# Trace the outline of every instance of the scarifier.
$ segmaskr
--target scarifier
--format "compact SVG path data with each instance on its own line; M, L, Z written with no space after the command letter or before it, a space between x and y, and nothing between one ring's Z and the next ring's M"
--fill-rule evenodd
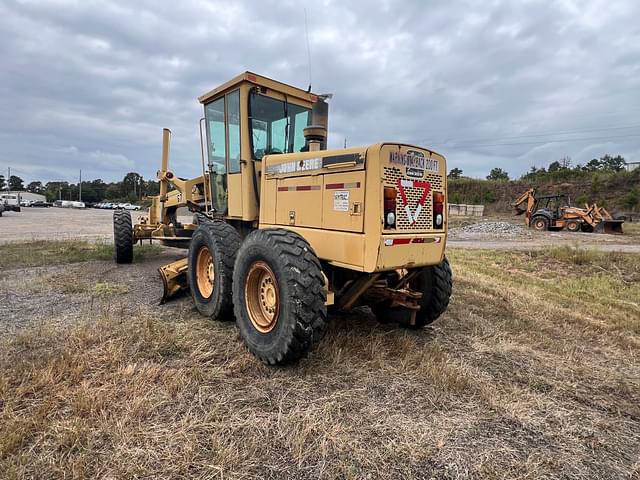
M445 157L426 148L396 143L382 143L361 147L327 150L328 96L317 95L247 71L199 98L205 109L200 124L203 175L192 179L178 178L169 168L170 131L164 129L159 195L151 198L149 213L132 226L128 210L114 213L115 256L118 263L131 263L134 243L155 239L166 245L189 248L187 257L159 269L164 282L164 302L182 289L189 289L198 312L214 319L235 319L248 350L267 364L291 362L305 355L319 339L327 320L327 309L346 311L368 304L381 322L394 321L415 329L434 322L447 308L452 287L452 273L444 251L447 237L447 195ZM191 223L180 223L177 212L184 206L195 215Z

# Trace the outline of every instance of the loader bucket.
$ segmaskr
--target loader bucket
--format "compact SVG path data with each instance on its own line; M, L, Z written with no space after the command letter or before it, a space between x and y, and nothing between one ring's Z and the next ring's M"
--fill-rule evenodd
M596 226L595 231L599 233L614 234L623 234L622 224L624 223L624 220L604 220Z
M181 291L188 289L188 283L186 274L188 266L188 258L184 258L163 266L158 269L163 281L164 289L162 298L159 304L164 304L171 298Z

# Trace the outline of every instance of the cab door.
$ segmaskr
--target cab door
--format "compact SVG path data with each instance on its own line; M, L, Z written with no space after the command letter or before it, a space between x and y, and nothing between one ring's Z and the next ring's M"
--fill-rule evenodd
M235 90L226 95L227 152L228 192L228 215L232 217L243 217L243 205L241 163L241 127L240 90Z
M242 217L242 187L240 167L240 90L235 90L205 105L208 159L211 173L212 197L212 206L219 213L234 217Z

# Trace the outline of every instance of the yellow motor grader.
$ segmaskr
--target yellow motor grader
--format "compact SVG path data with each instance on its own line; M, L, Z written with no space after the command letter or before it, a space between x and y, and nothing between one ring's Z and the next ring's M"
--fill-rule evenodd
M148 214L133 226L128 210L114 212L115 259L119 263L131 263L134 243L155 239L166 245L188 248L188 257L160 268L165 287L163 302L182 289L189 289L198 312L213 319L234 319L250 352L269 365L300 359L316 343L326 323L328 308L344 311L368 304L381 321L394 321L416 329L435 321L446 310L452 290L452 273L444 251L447 237L447 191L445 158L423 147L394 143L382 143L361 147L327 150L328 104L323 97L247 71L198 98L205 110L201 124L202 175L191 180L178 177L169 168L170 131L164 129L159 194L153 198ZM186 207L193 215L192 223L181 223L177 209Z

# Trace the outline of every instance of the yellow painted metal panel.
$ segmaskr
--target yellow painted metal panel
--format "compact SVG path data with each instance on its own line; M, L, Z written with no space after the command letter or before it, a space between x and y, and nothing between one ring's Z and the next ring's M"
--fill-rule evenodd
M242 208L243 200L242 177L241 173L227 174L228 190L228 215L231 217L242 217L243 212Z
M385 235L380 239L379 248L379 253L376 268L377 271L389 270L399 268L410 268L422 266L433 265L441 262L444 255L446 237L444 233L442 234L436 234L418 235L414 234L404 235L395 235L391 236ZM399 241L408 243L395 243Z
M365 174L364 170L350 172L328 174L324 175L322 210L322 228L333 230L340 230L354 232L363 232L364 210Z
M335 231L330 231L310 228L286 226L286 228L299 234L305 238L310 244L319 258L328 261L337 265L360 271L363 271L365 235L361 234ZM282 225L273 225L260 223L260 228L282 228Z
M266 180L263 184L261 193L260 210L260 218L261 222L272 224L276 224L276 204L277 180L273 179L274 180Z
M322 176L304 176L306 177L285 178L277 180L277 194L276 223L283 225L290 225L320 228L322 220Z

